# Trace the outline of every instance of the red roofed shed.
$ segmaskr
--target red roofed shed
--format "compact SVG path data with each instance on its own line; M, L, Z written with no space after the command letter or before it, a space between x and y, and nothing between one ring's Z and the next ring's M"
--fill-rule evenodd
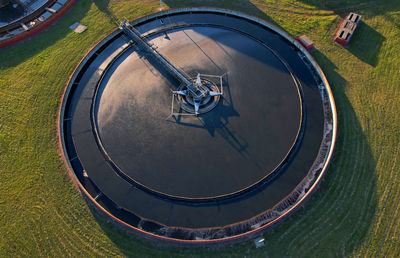
M303 35L298 38L297 39L297 40L302 46L308 50L314 46L314 44L307 36Z
M347 15L340 25L334 37L334 41L343 45L348 45L358 25L361 20L361 16L355 13L349 13L351 14Z

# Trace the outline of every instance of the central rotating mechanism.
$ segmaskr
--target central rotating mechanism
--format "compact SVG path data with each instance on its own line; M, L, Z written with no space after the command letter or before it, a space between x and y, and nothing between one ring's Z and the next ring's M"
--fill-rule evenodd
M202 75L199 73L196 78L195 82L189 85L181 85L179 90L173 91L173 95L177 97L181 109L189 113L174 112L174 97L172 100L171 111L171 115L196 115L208 112L217 106L220 99L223 94L222 81L223 76L206 75ZM204 78L204 77L219 78L220 84L219 88L216 83L210 80Z

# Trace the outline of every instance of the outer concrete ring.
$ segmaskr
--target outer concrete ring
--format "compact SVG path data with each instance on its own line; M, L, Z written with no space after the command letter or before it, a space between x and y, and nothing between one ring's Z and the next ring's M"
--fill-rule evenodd
M94 206L98 210L122 227L127 228L140 235L155 240L161 240L168 243L180 245L208 245L237 242L257 236L270 227L282 221L300 207L318 187L329 166L333 153L336 142L337 132L337 113L333 95L328 82L320 67L304 47L285 32L266 22L255 17L248 16L238 12L224 9L206 8L186 8L182 9L173 9L160 13L156 13L136 20L133 25L168 14L187 12L210 12L223 14L237 16L249 21L254 22L277 33L300 50L304 56L302 58L306 60L314 74L321 80L319 87L323 104L324 118L324 130L322 142L317 157L307 175L299 185L294 189L292 193L275 206L273 210L277 210L281 215L249 231L232 236L218 239L210 239L192 240L178 239L157 235L132 226L118 218L109 212L103 207L91 196L80 182L73 170L67 155L63 129L64 125L64 116L67 100L72 87L72 83L90 57L109 40L118 35L120 31L116 30L93 47L81 61L75 69L68 82L64 90L58 112L57 129L59 147L61 151L61 157L74 184L76 184L84 195ZM289 201L291 197L297 195L298 199L296 203L285 208L279 207L282 203Z

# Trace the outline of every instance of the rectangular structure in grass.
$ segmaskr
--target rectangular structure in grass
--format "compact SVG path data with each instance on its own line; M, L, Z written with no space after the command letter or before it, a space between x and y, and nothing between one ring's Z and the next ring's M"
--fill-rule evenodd
M302 46L308 50L312 48L313 46L314 48L314 43L305 35L303 35L299 37L298 36L297 40Z
M358 25L361 20L361 16L358 14L350 12L344 19L341 23L335 35L333 40L342 45L348 45Z

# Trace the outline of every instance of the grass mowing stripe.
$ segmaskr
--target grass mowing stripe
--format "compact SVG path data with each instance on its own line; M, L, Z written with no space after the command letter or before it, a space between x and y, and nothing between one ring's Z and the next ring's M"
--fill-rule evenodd
M328 226L323 229L327 231L331 232L330 228L335 226L334 225L325 223L323 221L327 219L325 214L329 214L333 209L337 210L338 203L341 203L343 201L335 194L328 194L324 196L334 196L334 201L332 202L324 199L319 203L323 206L312 205L311 210L318 210L322 212L322 214L318 214L318 219L314 221L311 221L312 225L316 225L313 231L308 230L302 233L297 226L296 229L301 232L297 232L296 237L291 240L288 244L289 247L295 244L302 246L304 248L307 244L304 242L314 243L318 242L320 237L318 234L322 229L317 225L324 225ZM328 185L330 186L328 191L338 192L341 193L339 187L343 184L342 181L340 181ZM345 135L344 143L342 145L344 149L345 143L346 138L351 138L351 135ZM340 177L339 180L346 180L346 177ZM350 123L344 123L345 126L350 126ZM344 115L343 119L347 119L347 114ZM313 236L318 239L312 239ZM302 221L298 223L305 223ZM308 248L309 251L313 249ZM341 156L345 158L345 155Z
M391 246L396 242L394 241L386 241L388 240L388 236L390 236L390 231L395 230L392 226L394 225L393 221L395 221L398 216L395 216L398 214L400 206L400 196L397 196L397 200L396 207L395 211L390 220L389 225L385 234L382 242L385 244L381 246L381 247L378 253L378 255L379 257L382 251L384 252L383 257L387 257L388 256L387 252L391 249ZM391 238L396 238L396 236L398 241L398 235L392 234L393 237ZM383 248L384 246L385 245L390 245L385 248Z
M342 238L343 242L346 247L348 254L354 248L353 243L355 239L362 239L369 229L368 225L365 224L365 221L369 221L368 218L372 217L375 213L375 206L376 198L368 198L375 196L374 192L376 188L376 182L372 179L365 182L361 188L369 189L362 194L360 199L354 198L355 205L362 205L363 209L361 209L359 214L356 214L356 217L353 216L353 223L348 223L352 231L348 233L345 237ZM370 168L370 164L366 164L366 168ZM362 233L361 229L365 229ZM354 207L350 207L349 210L350 210Z
M314 203L309 209L308 213L311 213L317 211L323 212L323 214L318 214L318 218L316 221L312 221L312 225L319 225L321 218L325 218L324 213L328 213L326 211L327 208L332 207L330 202L325 199L330 197L337 191L337 187L342 183L331 182L326 190L328 192L322 197L318 203ZM303 216L297 221L299 222L292 224L291 228L296 231L300 231L300 232L293 234L296 236L286 245L291 246L295 244L293 243L298 243L299 239L309 239L302 234L301 233L302 229L298 226L304 224L308 224L307 219L308 221L308 216ZM313 234L320 229L318 226L311 231L306 231L307 235ZM291 233L293 233L288 230L286 230L284 234L279 238L283 241L283 237ZM345 150L345 142L349 135L345 135L344 141L340 146ZM346 156L342 154L341 158L345 158ZM348 123L344 123L344 126L348 126ZM303 247L303 244L299 245Z
M393 172L396 165L398 165L396 161L397 161L397 159L398 149L394 160L389 179L387 181L393 182L390 185L390 189L387 195L383 196L387 196L384 210L381 214L380 220L382 218L382 214L386 214L386 219L389 215L385 213L390 213L390 203L388 206L387 201L388 201L390 196L392 196L392 190L394 186L398 185L398 180L396 180L398 177L398 173L395 174L395 178L393 180L392 178ZM400 199L398 195L400 194L395 195L396 193L392 199L397 200L397 201L395 205L395 210L391 216L390 220L388 224L384 229L385 229L384 237L381 239L381 243L378 251L377 256L381 256L380 255L384 246L387 244L386 241L388 234L391 229L392 223L394 218L397 213L399 207L399 203Z
M317 239L311 239L307 242L311 244L309 250L312 250L327 238L335 235L338 230L342 227L343 223L347 222L347 219L349 215L349 208L341 206L342 200L342 196L344 191L339 190L340 194L336 198L335 202L331 203L332 202L325 202L330 205L329 209L325 210L326 215L332 212L341 214L343 216L335 224L331 224L323 223L325 221L318 222L319 225L328 225L327 231L330 232L324 236ZM358 165L358 158L353 164L353 170L350 166L349 169L351 171L358 171L355 169ZM352 193L347 193L346 197L352 199L352 195L355 193L354 188L352 188ZM357 144L357 151L354 153L358 153L362 154L359 149L361 145ZM355 173L352 174L350 181L350 185L352 185ZM357 177L356 179L355 181L357 181ZM305 245L306 243L302 244Z
M396 186L397 186L397 182L396 182L393 180L392 179L395 165L397 164L395 163L394 163L390 172L389 178L385 178L385 181L390 182L392 184L386 184L386 186L379 201L379 203L382 203L382 207L385 208L386 208L389 200L388 196L391 196L392 189ZM381 221L383 217L383 213L382 212L378 218L378 222L377 226L379 226ZM390 191L387 191L389 185L390 185L389 190ZM395 160L397 160L397 156L396 155ZM398 172L397 174L396 172L396 178L397 176ZM376 230L375 233L377 233ZM398 151L397 152L398 154Z
M37 240L37 239L36 235L32 229L32 227L30 223L25 219L27 218L24 218L24 223L27 225L29 232L30 233L35 244L36 248L37 251L39 256L42 256L43 255L41 251L41 249Z
M397 223L395 227L394 225L394 232L391 240L392 240L394 246L389 249L389 250L393 250L393 253L397 254L400 253L400 245L398 243L398 237L400 234L400 218L397 218Z
M69 223L65 223L63 217L59 216L57 221L62 223L60 224L62 225L60 233L63 235L65 235L63 239L59 240L61 241L68 240L67 243L71 246L75 248L78 253L79 251L82 255L86 252L85 256L93 254L92 249L93 248L88 248L89 244L87 243L87 239L83 239L81 235L76 233L76 231L71 228ZM82 231L89 231L84 229L83 229ZM59 214L55 211L58 216ZM82 247L86 247L87 248L82 248Z

